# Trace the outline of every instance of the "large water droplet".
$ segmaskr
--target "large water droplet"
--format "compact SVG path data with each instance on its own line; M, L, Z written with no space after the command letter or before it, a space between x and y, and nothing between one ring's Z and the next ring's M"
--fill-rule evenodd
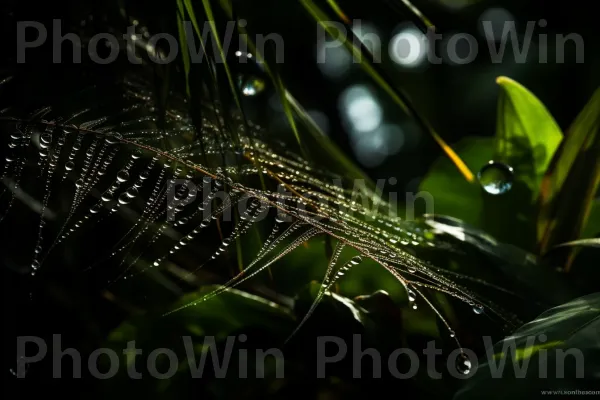
M507 192L512 188L514 176L514 169L508 165L498 162L490 161L483 167L482 167L478 174L478 179L483 189L488 193L494 195L499 195Z
M472 364L469 358L465 353L461 353L457 358L457 360L456 364L458 372L463 373L461 374L467 375L471 372Z
M350 262L353 265L358 265L362 260L363 259L359 256L356 256L352 258Z
M238 84L241 91L243 95L251 97L259 94L264 91L266 85L265 84L264 80L253 75L240 75L238 78Z

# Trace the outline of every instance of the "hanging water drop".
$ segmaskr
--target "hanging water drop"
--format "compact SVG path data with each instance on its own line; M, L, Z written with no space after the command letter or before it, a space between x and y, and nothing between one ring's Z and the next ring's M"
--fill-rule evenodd
M465 353L461 353L457 358L456 364L458 372L462 374L467 375L471 372L472 364L469 358Z
M243 95L251 97L259 94L264 91L266 86L265 81L253 75L240 75L238 78L238 84L241 91Z
M362 260L363 259L359 256L356 256L352 258L350 262L353 265L358 265Z
M65 165L65 169L68 171L73 170L75 165L74 166L74 162L70 161L68 161Z
M131 198L135 198L138 194L139 193L137 188L133 187L130 187L125 193L127 197Z
M47 133L43 133L40 137L40 147L45 149L49 147L51 143L52 139L52 135L50 133L46 132Z
M108 134L105 139L108 144L115 144L119 142L122 138L122 135L119 133L115 133L113 134Z
M129 178L129 174L126 170L122 170L117 173L117 181L122 183L128 180Z
M484 308L483 306L479 304L475 304L474 306L473 304L473 312L476 314L482 314L484 312Z
M407 293L409 302L414 302L416 297L415 292L410 289L408 289Z
M190 191L188 187L186 186L181 186L175 193L175 199L180 201L183 200L187 199L190 193Z
M119 195L118 199L118 203L122 204L123 205L129 204L131 202L132 198L128 196L126 192Z
M498 195L506 193L512 188L514 177L514 169L508 165L498 162L490 161L478 172L478 179L483 189L488 193L494 195Z

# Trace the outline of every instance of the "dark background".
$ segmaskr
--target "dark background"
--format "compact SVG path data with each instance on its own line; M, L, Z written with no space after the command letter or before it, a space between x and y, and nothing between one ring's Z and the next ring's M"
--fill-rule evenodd
M596 16L589 2L581 1L560 2L536 1L478 1L463 9L451 11L435 0L415 2L437 26L439 32L465 32L478 36L478 17L488 8L501 6L513 14L521 31L526 21L548 20L547 35L577 33L585 39L585 63L578 64L568 54L564 64L554 64L551 52L549 64L539 64L533 56L526 64L503 63L496 66L490 63L486 43L479 43L480 56L475 62L464 66L436 65L409 71L390 67L385 71L409 94L416 106L449 144L472 135L490 136L494 134L497 93L495 78L499 75L506 75L522 83L542 100L562 128L567 127L600 83L600 44ZM306 109L319 111L327 116L330 136L351 158L355 158L345 129L339 115L338 104L340 93L352 83L369 83L369 78L356 67L343 80L333 81L323 76L315 64L316 25L295 1L239 1L240 16L249 20L248 30L258 33L279 33L285 38L285 63L279 66L287 87L300 101ZM82 76L80 66L65 63L58 65L52 64L51 49L47 46L28 54L27 64L15 64L16 21L30 20L43 22L50 28L52 18L62 18L67 26L72 26L100 10L104 12L110 2L56 1L25 1L2 3L1 28L5 44L0 69L20 77L22 84L13 92L0 92L1 105L43 104L45 99L58 98L71 89L93 82L99 84L118 73L118 66L89 66L94 72ZM382 93L376 92L384 110L384 119L408 125L415 144L388 158L380 166L363 169L374 179L394 176L408 190L416 190L418 180L441 153L436 143L409 120ZM69 324L73 322L66 311L46 308L37 309L34 317L26 310L11 306L22 301L19 297L28 292L7 269L3 269L4 312L6 316L4 374L14 385L8 369L13 368L14 336L34 328L47 332L64 332L75 344L80 339ZM382 32L383 54L387 49L387 41L397 25L404 22L398 14L390 12L386 2L347 1L344 5L351 18L371 22ZM160 1L127 1L126 8L156 32L173 29L174 5ZM266 111L274 89L269 84L265 92L247 101L248 113L258 115L283 135L290 133L277 122L282 118L276 111ZM93 21L100 26L110 23L118 14L112 11L106 21ZM69 391L84 390L84 381L79 389L69 385ZM168 23L165 14L173 15L172 23ZM49 387L40 387L38 395L43 394ZM85 296L85 286L81 286L80 296ZM26 389L36 391L34 382Z

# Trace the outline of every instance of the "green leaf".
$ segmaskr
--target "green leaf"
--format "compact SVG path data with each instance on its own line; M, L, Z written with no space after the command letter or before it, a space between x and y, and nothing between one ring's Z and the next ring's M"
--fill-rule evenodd
M539 299L549 306L560 304L573 298L576 292L569 286L569 282L565 281L563 274L540 263L538 257L516 246L496 240L486 232L471 226L459 220L438 214L425 216L427 224L432 227L437 234L443 233L451 236L460 241L470 244L488 256L489 264L494 264L493 270L498 270L507 278L513 282L515 288L521 288L522 292L527 294L528 299Z
M600 247L600 238L592 238L590 239L582 239L557 245L555 248L564 247Z
M482 229L499 240L529 249L533 247L535 236L534 226L530 216L532 212L531 193L527 185L520 181L516 181L510 191L500 196L490 195L483 190L478 182L470 183L465 181L452 166L447 157L440 157L433 165L419 187L421 194L431 195L433 211L428 210L424 212L451 216L477 228ZM493 138L468 137L462 140L454 146L459 155L472 170L480 170L492 157L495 143Z
M524 325L510 336L487 350L487 357L472 368L474 374L454 397L455 400L478 399L482 398L491 399L522 399L539 398L541 391L564 390L582 390L597 388L597 380L600 374L600 292L577 299L544 312L536 319ZM557 373L557 369L565 372L562 378ZM543 377L542 371L547 371L547 377ZM506 363L501 370L502 362Z
M540 253L544 253L557 244L574 240L580 238L584 228L600 183L600 89L598 89L570 127L567 135L557 152L543 180L538 200L539 212L537 226L537 232Z
M562 131L547 109L537 97L524 87L510 78L500 76L497 81L501 88L498 103L496 142L494 154L494 160L506 163L514 168L517 179L526 182L535 197L539 189L539 184L549 165L551 160L563 137Z

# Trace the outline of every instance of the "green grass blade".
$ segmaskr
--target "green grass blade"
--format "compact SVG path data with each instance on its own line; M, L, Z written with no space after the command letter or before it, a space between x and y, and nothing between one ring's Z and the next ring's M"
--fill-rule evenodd
M543 179L538 202L538 237L540 253L544 253L557 244L579 239L600 184L600 89L597 89L587 104L570 127L565 139L557 151Z

